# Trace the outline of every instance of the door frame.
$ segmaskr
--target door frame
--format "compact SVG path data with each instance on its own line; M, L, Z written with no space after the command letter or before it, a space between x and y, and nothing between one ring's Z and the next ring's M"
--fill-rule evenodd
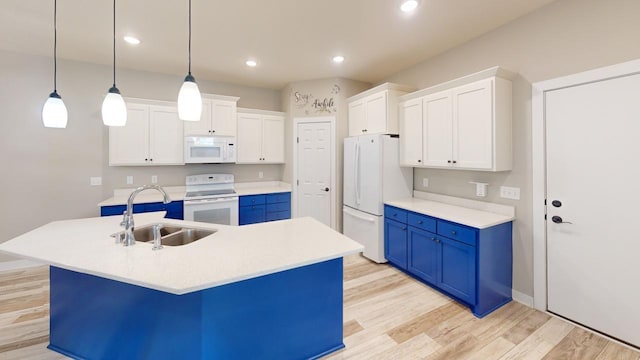
M298 125L312 123L329 123L330 127L330 185L331 189L330 194L330 218L331 228L337 231L337 223L338 209L336 209L338 189L336 188L337 184L337 170L336 166L337 162L336 156L337 152L336 145L336 116L323 116L321 117L298 117L293 119L293 161L292 198L292 218L298 217L298 192L297 188L298 176L298 147L297 143L298 133Z
M534 289L533 294L534 308L547 312L547 255L546 208L544 203L546 198L546 135L545 96L546 92L607 80L640 73L640 59L627 62L539 82L532 84L532 169L533 251L533 271Z

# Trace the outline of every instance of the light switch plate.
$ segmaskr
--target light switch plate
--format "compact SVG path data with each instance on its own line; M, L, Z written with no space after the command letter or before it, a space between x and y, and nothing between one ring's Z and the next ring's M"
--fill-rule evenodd
M100 177L90 177L90 185L93 186L101 186L102 184L102 178Z
M158 179L157 175L152 175L151 178L151 183L153 184L157 184L158 180Z
M133 184L134 180L133 176L127 176L126 179L126 183L129 185Z
M520 188L514 187L501 186L500 189L500 196L503 198L518 200L520 199Z
M258 175L261 180L264 176L263 172L261 170Z
M425 188L429 186L429 179L427 178L423 178L422 183Z

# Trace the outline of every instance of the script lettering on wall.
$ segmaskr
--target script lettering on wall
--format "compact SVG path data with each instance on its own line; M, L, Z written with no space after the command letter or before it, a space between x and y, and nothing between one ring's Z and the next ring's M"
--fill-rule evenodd
M322 96L316 97L311 93L307 93L300 91L292 90L291 94L293 102L298 109L303 110L305 115L328 114L332 114L337 112L333 95L336 95L340 93L340 89L339 85L335 84L328 91L327 96Z

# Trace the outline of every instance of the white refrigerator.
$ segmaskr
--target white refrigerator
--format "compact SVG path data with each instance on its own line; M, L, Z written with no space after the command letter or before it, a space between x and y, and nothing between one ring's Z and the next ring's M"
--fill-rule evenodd
M384 201L397 199L412 196L413 184L413 168L399 167L399 139L390 135L366 135L354 137L344 138L344 152L343 233L364 246L364 256L378 263L382 263L387 261L384 255Z

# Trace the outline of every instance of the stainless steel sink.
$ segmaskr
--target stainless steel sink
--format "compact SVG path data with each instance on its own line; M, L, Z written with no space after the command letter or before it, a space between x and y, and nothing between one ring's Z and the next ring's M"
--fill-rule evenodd
M161 237L162 245L169 246L178 246L188 244L203 238L212 234L216 232L215 230L210 230L190 228L184 228L180 231Z
M154 240L153 227L156 225L162 225L160 232L162 245L171 246L179 246L191 243L195 241L199 240L216 232L216 230L213 230L179 226L166 224L150 224L139 228L135 228L133 232L136 242L151 242ZM113 237L117 237L124 233L123 232L119 232L111 235Z

